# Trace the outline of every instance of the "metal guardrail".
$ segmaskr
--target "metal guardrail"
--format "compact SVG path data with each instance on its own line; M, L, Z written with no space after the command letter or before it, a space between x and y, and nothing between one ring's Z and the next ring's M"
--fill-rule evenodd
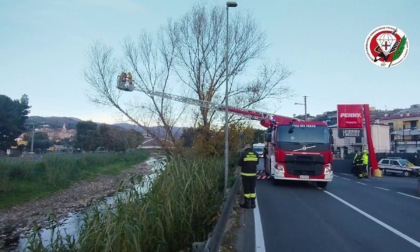
M240 186L241 182L241 177L242 176L238 175L232 188L230 189L222 210L221 215L209 239L205 242L193 242L193 252L218 252L221 245L225 230L233 205L236 194Z

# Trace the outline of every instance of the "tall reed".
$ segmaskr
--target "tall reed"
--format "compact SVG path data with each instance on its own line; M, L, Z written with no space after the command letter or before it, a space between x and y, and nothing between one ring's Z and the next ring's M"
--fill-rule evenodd
M155 180L147 192L143 194L133 189L129 191L128 196L117 201L115 205L103 209L90 212L86 218L84 227L79 240L80 251L178 251L182 249L189 248L194 241L203 241L207 239L209 234L217 221L223 199L223 158L203 158L201 159L174 159L169 162L164 170Z

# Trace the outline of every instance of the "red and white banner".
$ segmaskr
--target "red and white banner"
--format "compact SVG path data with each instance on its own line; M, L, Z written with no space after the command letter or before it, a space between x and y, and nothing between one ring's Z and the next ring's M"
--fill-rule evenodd
M359 104L352 104L350 105L337 105L337 112L338 128L363 128L363 114L362 116L363 108L362 110L363 105Z

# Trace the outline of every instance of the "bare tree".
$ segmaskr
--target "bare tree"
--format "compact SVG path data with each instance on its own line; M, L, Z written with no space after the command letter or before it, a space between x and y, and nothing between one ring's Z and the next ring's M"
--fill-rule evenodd
M259 68L256 79L251 81L236 81L238 76L244 73L245 69L260 56L266 47L266 36L260 31L250 15L236 15L229 23L229 53L228 57L229 72L226 73L225 61L226 45L226 14L223 8L206 8L206 6L198 5L177 22L171 23L167 28L172 39L177 41L175 70L181 82L193 92L194 98L206 101L223 104L225 100L225 89L226 77L229 77L228 90L228 95L232 105L245 108L254 107L267 98L281 99L288 94L289 88L282 82L289 77L291 72L279 64L272 65L264 63ZM207 108L200 108L200 119L203 125L210 125L216 116L215 111L211 111Z
M160 66L158 57L163 55L157 53L157 48L152 45L150 40L147 35L143 35L141 40L137 46L142 50L138 50L128 39L125 44L125 52L129 55L126 60L119 60L113 56L112 49L99 42L94 43L90 49L89 60L89 64L84 72L86 80L91 88L90 100L95 103L116 108L130 121L142 128L171 154L168 143L174 143L176 139L176 132L173 132L173 127L183 113L172 113L172 108L171 104L160 97L149 95L151 102L141 97L134 97L129 101L121 99L123 94L116 87L118 71L125 67L118 67L118 62L127 62L132 65L135 59L139 59L143 63L144 75L138 71L138 65L134 64L133 68L140 78L136 85L139 90L148 91L159 89L165 91L168 76L170 67L166 65ZM163 137L159 131L152 130L152 126L163 126L166 132Z
M175 143L176 137L173 128L175 124L182 124L182 122L197 123L206 128L210 128L214 122L221 118L215 111L202 107L187 108L186 104L180 104L160 96L156 96L154 92L159 92L168 94L172 93L190 98L221 104L225 103L225 88L226 78L229 77L228 90L230 105L246 108L255 108L268 99L280 99L288 94L289 88L283 83L291 74L287 69L278 64L263 64L256 73L257 77L253 80L244 81L241 77L249 66L259 58L266 47L266 39L250 15L235 14L229 23L229 54L227 58L229 62L229 72L226 73L225 63L226 41L226 22L224 9L219 7L209 8L203 5L196 5L185 15L177 21L170 21L153 36L145 32L141 33L137 40L126 39L123 46L124 58L119 62L112 54L112 50L100 43L94 44L91 49L89 66L85 71L85 78L94 92L90 99L96 103L117 108L131 121L144 128L150 135L159 140L159 136L149 129L151 125L162 126L166 132L165 139L160 142L164 144L168 140ZM118 73L126 67L130 69L134 76L136 90L142 92L131 95L131 101L126 101L128 94L122 99L120 91L116 89L116 80ZM118 63L123 66L118 70Z

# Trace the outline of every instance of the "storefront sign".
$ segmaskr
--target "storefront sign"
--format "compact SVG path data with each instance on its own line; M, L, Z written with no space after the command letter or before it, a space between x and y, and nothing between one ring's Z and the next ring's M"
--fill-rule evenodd
M338 129L338 134L339 138L352 137L363 137L363 129Z
M362 105L358 104L354 105L354 104L350 105L337 105L337 112L338 128L345 129L359 129L363 128L363 126Z

